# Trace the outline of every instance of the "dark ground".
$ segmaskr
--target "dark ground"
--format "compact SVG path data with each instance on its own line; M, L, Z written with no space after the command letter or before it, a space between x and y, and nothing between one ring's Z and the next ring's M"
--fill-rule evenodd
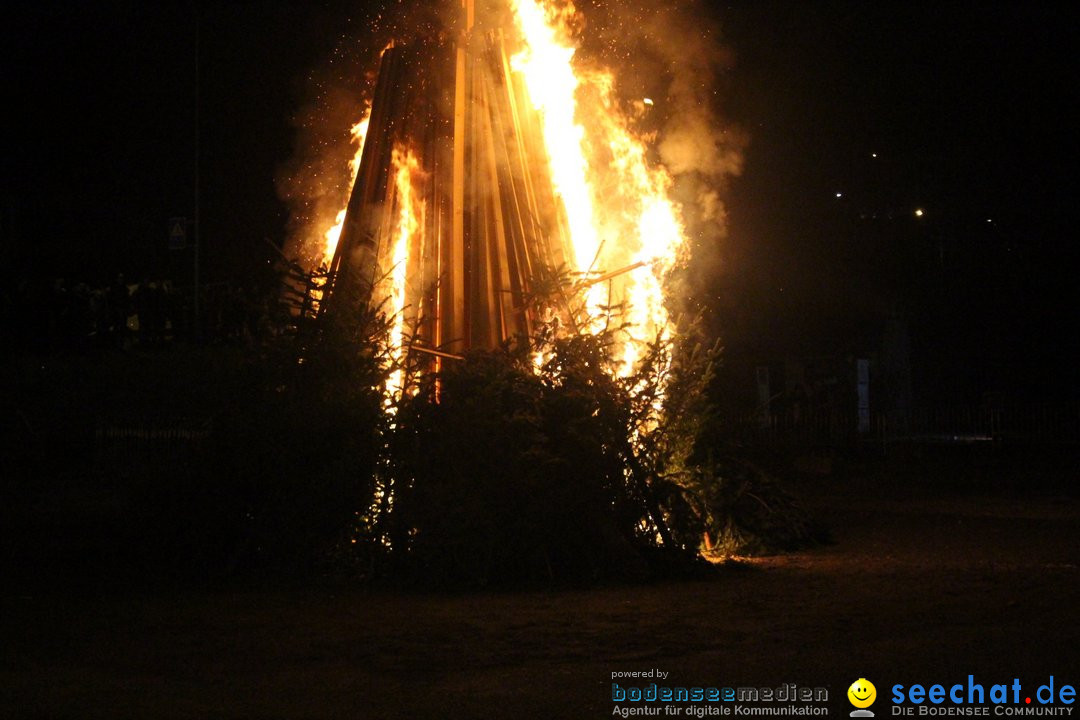
M93 428L112 416L196 418L221 414L247 390L242 354L216 350L199 353L142 352L87 359L22 359L4 372L5 436L0 532L0 718L416 718L459 717L582 718L611 716L611 673L660 668L673 684L727 686L796 684L829 688L831 715L849 712L843 693L857 677L869 678L886 698L893 683L958 683L971 673L988 685L1017 678L1030 690L1053 675L1059 683L1080 684L1077 619L1080 606L1080 516L1075 448L903 448L805 458L786 465L771 457L779 478L789 478L836 542L796 553L738 563L705 580L574 590L428 595L346 583L226 579L192 582L190 574L167 577L170 559L152 546L155 529L134 523L124 508L136 489L167 484L169 475L117 472L129 468L95 445ZM127 565L128 557L156 562L152 580ZM208 488L224 478L203 478Z
M1080 503L1059 484L1033 493L1021 480L993 487L940 488L910 461L903 470L821 477L804 488L808 503L831 528L836 543L789 555L748 561L707 580L569 591L429 595L337 586L270 588L245 585L196 590L169 589L19 590L5 592L0 603L0 717L426 718L430 717L579 718L611 716L610 679L613 671L663 669L673 684L826 686L832 715L848 712L843 693L854 678L869 677L885 699L892 684L960 682L970 673L988 684L1019 678L1028 689L1054 675L1059 683L1078 681L1077 620L1080 601Z

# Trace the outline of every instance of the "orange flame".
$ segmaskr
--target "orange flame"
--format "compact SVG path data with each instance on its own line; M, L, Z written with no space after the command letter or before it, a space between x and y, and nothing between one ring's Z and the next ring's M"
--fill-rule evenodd
M400 364L403 354L404 332L406 317L406 288L410 246L422 227L421 219L426 205L413 193L413 179L420 169L419 162L411 150L395 146L392 153L393 172L398 208L398 215L392 241L391 266L387 278L389 282L388 294L392 323L388 342L391 356L396 364ZM399 367L392 372L387 383L387 389L392 398L402 391L404 383L404 371Z
M357 149L349 163L350 173L350 179L345 197L347 202L356 180L362 157L366 137L370 121L370 107L361 120L352 126L350 132ZM332 262L341 234L346 214L347 207L342 207L335 217L334 223L323 235L325 242L322 254L322 264L328 267Z
M644 342L669 339L672 331L662 292L662 279L675 266L686 239L679 207L669 198L673 180L665 168L649 161L646 141L633 131L633 124L616 97L614 76L607 70L582 66L570 26L577 11L570 0L509 0L522 49L510 59L513 71L520 74L533 105L538 112L554 189L564 208L570 236L572 270L581 275L586 329L595 333L605 326L605 308L620 307L628 329L616 352L620 376L633 373ZM404 336L406 278L410 243L422 226L423 205L412 190L413 177L420 169L416 157L404 148L393 149L393 176L400 215L396 219L389 260L392 264L387 289L374 302L388 299L396 321L389 342L398 361ZM346 199L355 183L371 111L351 129L358 150L350 163L351 177ZM324 263L331 263L347 212L343 207L325 234ZM400 391L401 377L391 381ZM627 267L629 272L612 272Z
M679 209L668 196L672 181L665 168L649 165L644 141L631 132L629 119L618 109L611 72L599 70L585 71L575 66L575 49L568 23L577 11L570 2L557 9L546 0L510 0L525 48L513 58L512 66L522 77L541 118L555 189L566 209L577 272L584 274L642 263L642 268L613 279L610 286L600 283L586 287L586 310L593 333L603 326L602 307L621 304L630 335L622 344L620 375L630 375L639 356L641 343L670 335L668 311L664 308L661 279L674 265L685 240Z

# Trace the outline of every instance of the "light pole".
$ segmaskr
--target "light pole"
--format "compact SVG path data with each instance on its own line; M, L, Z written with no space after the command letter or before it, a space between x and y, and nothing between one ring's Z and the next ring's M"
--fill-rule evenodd
M195 142L194 202L193 225L193 336L196 343L201 343L202 338L201 327L200 300L200 245L201 241L200 224L200 37L199 8L196 2L195 13L195 120L194 134Z

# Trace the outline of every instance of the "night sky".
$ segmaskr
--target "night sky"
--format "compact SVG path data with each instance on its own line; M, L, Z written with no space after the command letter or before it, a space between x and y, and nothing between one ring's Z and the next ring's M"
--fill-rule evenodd
M744 173L727 193L731 229L715 297L732 317L729 344L772 353L858 335L859 324L899 306L912 318L915 348L953 343L956 364L972 363L979 388L992 389L1023 376L1041 378L1021 385L1034 393L1076 392L1078 320L1071 254L1075 158L1076 32L1055 5L963 3L737 2L711 5L735 60L723 78L724 114L749 134ZM156 273L171 260L165 246L167 218L194 214L197 34L199 51L200 192L206 276L243 283L271 257L263 238L282 243L289 211L277 197L274 179L294 151L294 118L312 93L308 75L326 65L344 33L364 33L365 3L272 2L152 6L136 3L22 4L8 11L3 33L6 128L1 189L5 274L68 277L102 283L119 270L136 277Z
M731 192L733 295L752 300L769 321L742 334L746 342L781 352L835 349L865 325L899 307L910 320L917 390L923 385L923 402L977 401L982 391L1014 392L1043 402L1076 395L1078 318L1072 254L1074 208L1072 170L1077 154L1070 107L1076 100L1074 33L1053 6L982 4L774 3L746 4L721 13L738 57L731 84L731 112L752 134L744 176Z

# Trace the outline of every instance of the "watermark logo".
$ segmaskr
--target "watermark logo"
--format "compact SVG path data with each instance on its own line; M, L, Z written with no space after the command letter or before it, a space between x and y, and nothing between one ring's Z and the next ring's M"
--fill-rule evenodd
M974 675L968 675L966 683L924 685L920 684L905 685L897 684L892 686L892 716L899 716L1015 716L1030 715L1071 716L1076 697L1076 689L1073 685L1065 684L1051 675L1047 683L1038 686L1033 694L1030 689L1025 690L1019 678L1012 678L1011 683L998 683L987 686L977 681Z
M849 702L857 709L850 712L850 717L874 717L874 713L867 709L873 704L876 699L876 688L871 682L864 678L859 678L848 687L847 695Z

